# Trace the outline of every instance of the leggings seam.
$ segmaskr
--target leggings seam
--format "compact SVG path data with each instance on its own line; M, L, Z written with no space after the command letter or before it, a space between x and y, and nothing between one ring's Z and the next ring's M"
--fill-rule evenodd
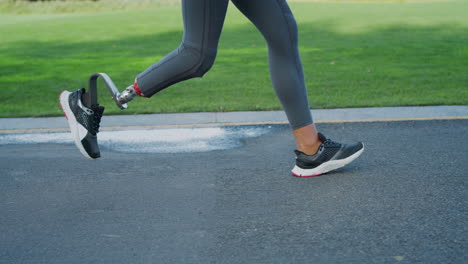
M281 10L282 16L287 26L288 34L290 39L290 43L293 43L293 39L292 34L290 30L290 27L291 25L286 17L285 12L284 14L284 10L282 7L279 2L281 0L275 0L276 3L280 10ZM294 57L295 65L296 70L299 76L301 76L300 72L301 72L299 68L299 63L297 59L297 56L292 56ZM298 43L295 43L295 45L298 45ZM295 47L296 49L298 48L296 47Z
M145 73L141 75L140 74L140 78L142 78L156 70L165 64L169 62L174 59L176 58L174 57L172 58L171 58L163 62L156 67L151 68L151 70L150 70ZM180 50L179 52L180 46L178 49L177 47L177 52L180 53Z
M194 66L187 70L171 78L167 81L162 83L162 84L167 83L173 83L172 79L177 79L181 76L185 76L184 75L196 73L196 69L198 69L203 63L206 51L206 37L207 39L206 33L207 27L209 31L210 30L210 26L208 22L209 17L207 14L207 9L209 9L209 7L207 7L207 2L206 0L202 3L204 3L204 13L203 15L204 23L202 35L203 35L202 40L200 54L198 61ZM150 73L156 70L163 65L168 62L176 58L174 57L169 60L145 73L145 74L140 76L140 78L143 78ZM154 94L168 86L166 85L162 85L162 88L159 89L152 94ZM182 41L181 45L184 50L187 45ZM180 47L177 49L179 54L180 52ZM184 16L186 12L187 12L184 7Z
M209 18L207 14L207 0L205 0L204 2L203 0L204 7L203 11L204 13L203 15L204 23L202 35L203 35L202 40L201 47L202 47L200 56L199 61L195 66L190 69L190 71L192 71L197 68L201 66L203 61L206 47L205 48L206 42L206 27L210 28L209 27L209 22L207 26L207 19Z
M176 76L182 76L187 74L188 73L196 72L196 68L197 69L203 64L204 56L205 58L206 49L205 44L206 46L206 28L208 27L209 30L209 22L207 26L207 19L209 19L209 17L207 14L207 9L209 9L209 7L207 7L207 0L206 0L204 1L203 2L204 6L203 10L204 14L203 15L204 23L202 35L203 35L202 40L201 46L200 55L198 62L191 68ZM182 42L182 46L188 46Z
M152 92L150 96L151 96L156 93L169 86L166 84L169 83L169 84L174 83L173 79L178 79L182 76L189 74L192 74L196 68L200 67L203 59L203 53L200 54L201 58L197 64L189 69L181 73L169 78L168 79L167 81L159 83L157 87L159 88L156 91ZM139 78L143 78L143 77L157 69L163 65L164 64L161 64L154 68L150 71L145 74L141 76L139 76ZM186 45L182 43L184 50ZM174 59L176 58L171 58L171 60ZM171 61L169 60L164 63Z
M287 25L288 34L290 39L290 43L294 43L294 53L298 52L298 54L293 54L295 65L296 70L298 75L302 80L299 80L303 82L304 82L304 90L305 88L306 90L304 76L299 61L298 40L297 41L296 43L293 42L293 38L292 33L290 29L291 24L289 22L284 11L284 8L280 5L279 1L281 0L275 0L276 3L281 10L282 14L284 20ZM313 119L310 113L310 108L309 111L309 115L310 119L303 123L298 125L298 124L293 125L291 122L291 125L292 129L295 130L304 127L308 125L313 124ZM307 90L306 92L305 90L306 94L305 96L307 97ZM299 35L298 31L297 34ZM298 39L298 35L297 38Z

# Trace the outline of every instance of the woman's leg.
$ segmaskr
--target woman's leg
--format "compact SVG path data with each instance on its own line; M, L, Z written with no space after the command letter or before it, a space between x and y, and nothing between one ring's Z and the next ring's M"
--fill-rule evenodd
M308 154L314 154L317 150L321 143L311 117L304 78L303 70L298 49L298 35L297 24L291 11L285 0L231 0L236 6L259 30L267 41L269 53L269 61L270 73L274 89L284 109L293 130L298 150Z
M182 7L184 27L184 33L182 42L178 48L170 53L160 61L154 64L137 76L136 81L137 91L141 96L150 97L156 93L171 85L181 81L196 77L201 77L210 69L214 62L216 56L218 43L224 21L229 0L182 0Z
M285 0L232 0L236 5L256 26L262 33L268 43L269 51L270 72L274 88L286 112L294 134L298 150L296 150L296 164L292 171L293 175L300 177L316 176L342 167L356 159L364 151L363 143L346 144L338 143L326 138L323 134L318 133L312 122L301 63L298 50L298 33L295 19Z

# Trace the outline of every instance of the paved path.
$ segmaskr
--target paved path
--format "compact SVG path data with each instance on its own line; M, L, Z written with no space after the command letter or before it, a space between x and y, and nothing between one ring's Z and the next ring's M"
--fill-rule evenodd
M363 140L367 146L363 156L347 167L323 176L306 179L294 178L289 173L294 159L292 138L287 125L275 125L270 133L244 140L244 145L235 149L196 153L162 154L130 154L103 150L103 159L95 161L84 160L72 144L0 145L0 263L293 263L466 263L467 242L466 189L468 165L468 120L434 120L429 121L371 122L318 124L319 130L339 141Z

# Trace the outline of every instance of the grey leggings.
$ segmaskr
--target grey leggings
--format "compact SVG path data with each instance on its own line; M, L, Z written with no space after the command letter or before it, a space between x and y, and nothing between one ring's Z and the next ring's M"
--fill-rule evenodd
M293 15L285 0L232 0L238 9L255 25L265 38L269 48L269 63L270 73L274 89L285 111L292 128L295 129L303 127L312 123L307 96L302 67L298 50L298 36L297 25ZM184 25L183 41L178 48L137 76L138 86L143 96L149 97L169 86L181 81L196 77L202 77L213 65L217 52L218 43L223 26L229 0L182 0L182 6Z

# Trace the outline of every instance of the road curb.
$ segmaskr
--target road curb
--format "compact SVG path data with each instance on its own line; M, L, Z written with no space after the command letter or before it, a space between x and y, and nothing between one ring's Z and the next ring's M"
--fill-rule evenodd
M146 128L180 127L203 126L236 125L263 124L287 124L287 119L284 111L259 111L257 112L224 112L202 113L180 113L158 114L136 115L124 115L104 116L101 126L103 130L116 129L125 129L133 127ZM453 105L449 106L427 106L352 108L326 109L315 109L311 110L315 123L364 122L416 120L457 119L468 119L468 106L464 105ZM47 117L45 118L0 118L0 134L36 132L67 131L68 125L64 117Z

